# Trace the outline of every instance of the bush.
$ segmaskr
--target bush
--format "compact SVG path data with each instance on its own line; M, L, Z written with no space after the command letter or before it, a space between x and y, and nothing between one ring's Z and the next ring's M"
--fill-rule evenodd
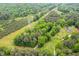
M10 53L11 49L9 48L4 47L0 47L0 56L6 56L10 55Z
M31 48L16 48L15 46L15 48L11 50L10 55L13 56L37 56L38 54L38 50L35 50Z
M73 48L74 53L75 52L79 52L79 43L76 43Z
M79 27L79 20L75 22L77 23L75 25L78 29Z
M67 21L66 19L66 24L69 26L75 25L75 23L74 19L68 19Z
M73 48L73 47L76 42L77 41L71 38L69 38L63 41L64 46L68 47L69 48Z
M26 33L28 34L22 34L15 38L14 40L14 44L20 46L25 46L34 47L36 45L37 39L30 33Z
M41 47L46 43L48 38L45 36L39 36L38 39L38 43L39 47Z
M49 33L52 35L50 36L54 36L57 32L58 33L60 28L58 28L60 27L55 25L53 26L52 27L52 28Z
M58 26L59 24L62 28L63 27L66 25L66 21L64 19L60 19L56 22Z

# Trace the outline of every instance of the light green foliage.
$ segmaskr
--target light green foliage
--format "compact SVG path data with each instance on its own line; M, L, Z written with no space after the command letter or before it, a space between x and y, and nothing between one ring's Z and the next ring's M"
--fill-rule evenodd
M38 39L38 43L39 47L43 46L47 41L47 37L45 36L39 36Z
M5 55L24 56L58 56L75 55L79 55L79 4L46 4L48 3L44 4L36 3L38 4L0 4L0 38L3 38L1 39L0 40L0 54L1 56Z

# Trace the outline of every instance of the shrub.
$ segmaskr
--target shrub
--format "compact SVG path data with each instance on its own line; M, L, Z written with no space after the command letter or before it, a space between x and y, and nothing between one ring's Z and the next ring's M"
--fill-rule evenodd
M6 56L10 55L10 53L11 49L9 48L4 47L0 47L0 56Z
M38 39L38 43L39 47L42 47L47 41L47 37L45 36L39 36Z
M11 50L10 55L13 56L37 56L38 54L38 50L35 50L31 48L19 48L15 47L15 48Z
M77 23L75 25L78 29L79 27L79 20L75 22Z
M34 47L36 44L37 40L33 35L33 34L28 33L26 34L22 34L14 39L14 44L20 46L25 46Z
M76 43L73 48L74 53L75 52L79 52L79 43Z

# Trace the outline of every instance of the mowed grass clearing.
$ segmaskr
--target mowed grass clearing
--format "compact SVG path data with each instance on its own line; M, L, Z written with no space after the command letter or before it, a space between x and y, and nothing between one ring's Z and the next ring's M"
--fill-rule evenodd
M13 43L14 40L13 40L16 36L21 34L22 33L27 29L29 29L33 27L37 22L34 22L30 24L25 26L25 27L22 28L6 36L1 39L0 40L0 47L15 47L15 45Z
M16 47L14 44L14 39L17 35L21 35L20 34L25 32L26 28L28 30L33 28L35 24L36 25L40 20L44 20L45 17L53 10L55 9L52 9L52 10L48 12L38 20L35 22L33 22L29 24L18 30L14 32L9 34L9 35L6 36L1 39L0 40L0 47L13 47L11 48ZM28 17L29 17L29 16L28 15Z

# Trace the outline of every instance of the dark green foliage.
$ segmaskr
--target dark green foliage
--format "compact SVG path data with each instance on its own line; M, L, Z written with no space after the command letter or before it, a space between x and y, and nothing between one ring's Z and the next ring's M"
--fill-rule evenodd
M11 23L7 24L4 25L4 31L0 32L0 38L1 38L6 35L8 35L8 34L17 30L23 27L28 24L29 19L28 21L28 19L23 19L19 21L12 21ZM33 21L34 20L30 21L33 22Z
M36 14L36 13L41 11L43 7L48 8L46 7L50 6L50 4L46 5L48 4L23 4L19 3L21 4L0 4L1 9L0 7L1 14L0 12L1 15L0 20L4 20L8 19L9 17L9 16L13 18L14 16L14 18L17 17L21 17L26 16L30 14ZM3 19L1 19L1 18L2 18Z
M75 22L77 23L75 25L78 29L79 27L79 20Z
M59 29L59 25L58 27L55 22L51 23L53 22L45 22L45 20L40 20L34 28L29 30L28 32L27 30L25 35L23 34L22 33L19 37L18 35L18 38L15 38L15 45L23 46L36 47L34 46L38 44L40 48L41 47L46 43L46 42L50 40L51 36L54 36L57 32L58 34L60 27Z
M36 45L37 39L32 35L34 34L27 33L25 34L21 34L20 36L16 37L14 42L15 44L16 45L21 46L25 46L34 47ZM19 39L18 40L18 38L19 38Z
M79 55L79 33L78 31L79 31L79 7L78 7L79 5L71 4L55 4L57 5L53 4L8 4L10 5L6 4L0 4L0 6L3 6L1 7L0 8L0 29L3 29L0 32L0 38L4 37L5 35L9 35L8 34L13 32L23 27L28 24L32 23L32 22L36 21L38 22L33 25L35 26L30 29L30 28L26 30L22 33L18 35L14 38L13 37L14 41L14 44L16 48L12 49L10 49L3 47L0 48L0 55L2 56L4 55L19 56L47 56L45 55L49 56L56 55L60 56L73 55ZM14 19L18 17L24 17L20 19L21 20L18 20ZM74 30L70 29L71 26L75 28ZM29 15L34 17L31 19L30 19L31 17L28 18ZM73 30L76 31L77 31L78 33L74 33ZM45 45L47 42L47 46ZM53 8L55 9L52 9ZM63 33L60 33L61 32ZM65 35L62 35L63 34Z
M51 4L41 4L43 5L39 4L0 4L1 8L0 6L0 22L1 28L3 28L2 32L1 30L0 33L0 38L4 37L4 36L9 34L23 27L28 24L29 24L34 21L39 20L39 18L49 11L50 8L53 8L48 6L51 6ZM24 17L18 20L17 16L18 17ZM33 18L29 17L28 19L28 16L33 16ZM46 11L43 11L44 10ZM16 19L16 20L15 21L15 19Z
M76 43L73 48L74 53L75 52L79 52L79 43Z
M62 43L57 47L57 55L77 55L77 54L79 51L79 33L73 33L70 38L68 35L64 37L64 39Z
M11 14L6 12L0 12L0 20L5 20L9 19Z
M70 26L75 25L75 20L72 19L68 19L66 22L67 25Z

